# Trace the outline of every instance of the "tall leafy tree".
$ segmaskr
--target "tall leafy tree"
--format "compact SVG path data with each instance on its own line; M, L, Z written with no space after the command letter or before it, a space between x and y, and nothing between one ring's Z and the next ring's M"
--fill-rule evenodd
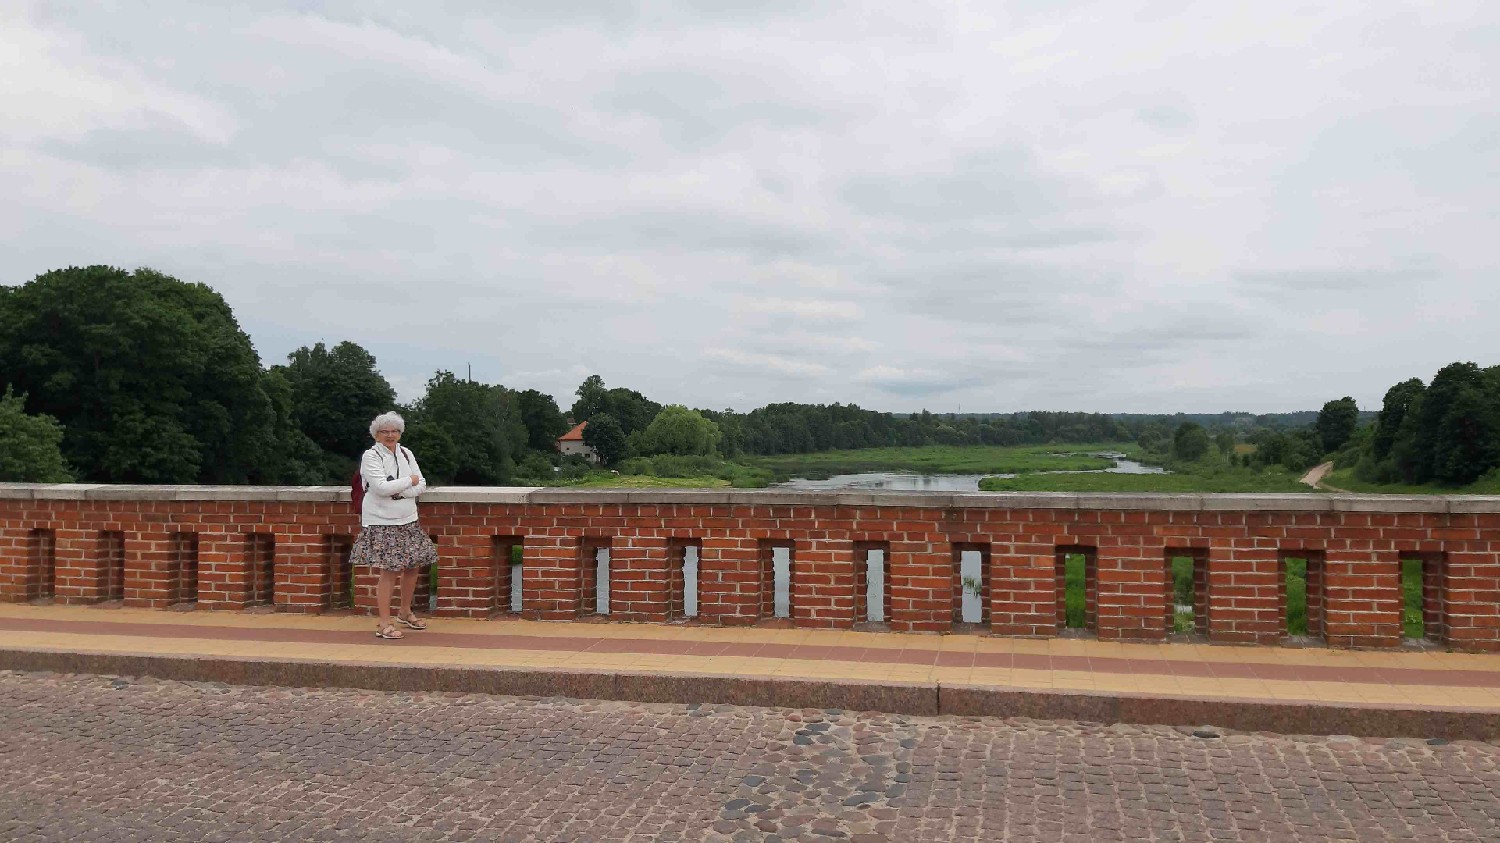
M345 454L329 454L312 441L296 424L293 418L293 389L278 367L263 373L262 387L271 403L272 417L270 428L271 444L262 454L251 473L251 482L278 485L310 485L345 482L349 478L352 456Z
M646 428L662 409L662 405L649 399L637 391L624 388L611 388L607 394L607 410L619 423L627 436Z
M1235 435L1231 432L1223 430L1219 430L1213 437L1215 446L1220 453L1226 455L1232 455L1236 442Z
M439 371L428 382L425 394L406 413L407 433L403 440L418 456L426 473L434 482L464 485L505 485L513 478L515 461L525 447L527 436L515 394L504 388L456 378L451 372Z
M736 413L731 409L726 409L722 411L699 410L700 414L717 425L721 434L719 449L724 456L731 458L738 456L741 452L744 440L744 417Z
M8 388L0 398L0 481L57 483L68 482L73 479L64 459L60 447L63 437L63 430L56 420L47 415L27 415L24 410L24 401Z
M577 398L570 412L574 422L587 421L600 413L609 413L621 427L627 436L644 429L661 410L661 405L647 398L637 391L624 388L607 389L599 375L591 375L576 389Z
M1381 410L1377 414L1375 424L1375 434L1371 444L1373 456L1378 460L1384 460L1390 455L1408 413L1425 391L1425 384L1419 378L1413 378L1391 387L1385 394Z
M552 453L556 448L556 439L568 431L568 425L553 397L533 389L516 392L521 419L527 431L527 444L532 450L545 453Z
M644 456L662 454L685 455L711 455L715 453L720 436L718 426L698 412L681 405L668 405L637 436L637 452Z
M1418 409L1413 445L1416 480L1458 485L1471 482L1500 463L1500 385L1496 369L1482 370L1472 362L1452 363L1439 371L1423 394Z
M1315 426L1321 442L1323 453L1332 453L1342 447L1354 433L1358 419L1358 409L1355 400L1347 396L1340 399L1327 402L1319 413Z
M596 374L591 374L582 382L576 391L577 399L571 407L570 414L574 423L590 420L594 415L608 410L608 392L601 377Z
M1176 458L1188 461L1195 461L1206 455L1210 445L1210 441L1207 431L1200 425L1194 422L1184 422L1174 431L1172 450L1173 454Z
M105 265L51 271L0 296L0 383L25 394L28 413L54 416L63 426L62 454L87 480L104 481L185 482L246 482L270 443L271 406L262 388L258 356L224 299L204 284L187 283L147 268L130 272Z
M597 413L589 421L583 432L584 443L594 450L602 464L608 466L616 463L627 455L627 437L620 423L610 413Z
M370 443L368 428L371 419L395 406L395 392L378 370L374 356L357 344L345 340L330 350L322 343L300 348L289 355L287 365L272 368L285 379L291 390L291 413L293 422L310 440L336 460L347 462L355 459Z

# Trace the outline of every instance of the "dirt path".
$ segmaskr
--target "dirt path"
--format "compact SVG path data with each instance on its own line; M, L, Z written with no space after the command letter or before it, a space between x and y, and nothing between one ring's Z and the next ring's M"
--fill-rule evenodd
M1331 472L1335 465L1331 460L1320 464L1312 468L1301 478L1300 482L1319 490L1333 492L1348 492L1346 490L1331 486L1323 482L1323 478Z

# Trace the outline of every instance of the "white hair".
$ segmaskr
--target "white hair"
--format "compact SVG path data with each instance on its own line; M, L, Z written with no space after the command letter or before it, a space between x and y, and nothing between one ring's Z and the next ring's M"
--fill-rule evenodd
M372 439L376 437L377 431L384 427L393 427L404 432L405 424L404 420L400 415L393 411L389 411L378 416L370 423L369 431Z

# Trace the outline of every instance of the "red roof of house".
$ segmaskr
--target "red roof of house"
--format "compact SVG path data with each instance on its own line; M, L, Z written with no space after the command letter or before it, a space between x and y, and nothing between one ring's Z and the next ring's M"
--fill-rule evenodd
M583 437L583 431L587 424L586 421L578 424L565 434L558 439L559 442L564 441L582 441Z

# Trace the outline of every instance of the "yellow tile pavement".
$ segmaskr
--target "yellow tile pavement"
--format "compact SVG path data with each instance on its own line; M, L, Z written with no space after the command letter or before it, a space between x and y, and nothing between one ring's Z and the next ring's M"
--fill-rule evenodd
M0 605L1 647L8 649L295 660L305 662L404 664L792 678L924 684L941 683L1013 689L1076 691L1095 693L1500 710L1500 655L1449 653L1432 650L1371 651L1109 642L1080 638L1036 639L828 630L708 627L689 624L555 623L505 619L483 621L437 618L428 633L411 632L399 643L375 639L372 618L347 614L316 616L253 612L165 611L67 606ZM651 647L736 643L774 646L756 655L693 655L629 647L631 641L652 642ZM1016 665L935 665L938 654L973 654L987 659L1013 655ZM809 651L776 650L806 645L845 648L854 658L808 659ZM1045 656L1087 657L1082 667L1070 658L1065 669L1046 669ZM1339 669L1356 681L1320 681L1318 668ZM535 648L511 646L513 637L535 640ZM1402 682L1399 670L1429 670ZM897 652L918 662L889 661ZM281 633L296 640L263 640Z

